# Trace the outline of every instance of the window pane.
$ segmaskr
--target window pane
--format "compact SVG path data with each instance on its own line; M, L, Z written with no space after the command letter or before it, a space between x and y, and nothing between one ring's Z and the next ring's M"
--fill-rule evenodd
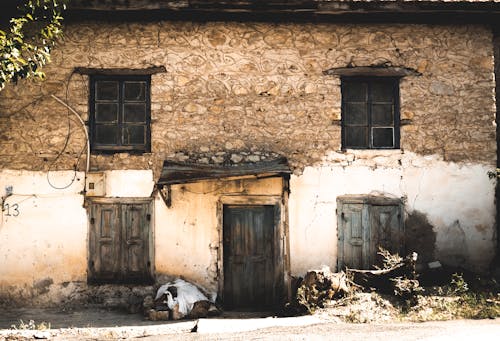
M95 142L99 144L117 145L117 126L113 125L96 125L95 130Z
M375 102L379 101L382 102L392 102L393 98L393 83L391 82L374 82L372 83L371 84L371 89L372 101Z
M96 122L116 122L118 118L118 104L108 103L96 103L95 112L95 118Z
M124 82L124 97L125 101L144 101L145 99L145 95L146 83L144 82Z
M367 125L367 107L366 103L345 103L345 115L344 119L346 124L356 124Z
M367 85L366 83L356 82L346 82L344 85L342 94L344 101L348 102L349 101L355 101L362 102L367 101Z
M118 93L119 93L118 89L119 89L117 81L96 81L95 89L96 93L96 100L118 100Z
M376 126L391 126L394 124L393 113L393 105L389 104L372 104L372 124Z
M146 120L146 104L144 103L140 103L134 104L136 103L132 104L124 104L124 122L145 122Z
M393 128L374 128L376 127L372 128L373 147L386 147L390 148L394 147L394 145Z
M128 126L123 127L123 145L130 145L145 144L146 142L145 135L146 137L146 131L145 126L141 125L137 126L133 126L132 125Z
M347 126L349 127L345 127L346 138L345 139L345 147L368 147L368 128L366 127L357 127Z

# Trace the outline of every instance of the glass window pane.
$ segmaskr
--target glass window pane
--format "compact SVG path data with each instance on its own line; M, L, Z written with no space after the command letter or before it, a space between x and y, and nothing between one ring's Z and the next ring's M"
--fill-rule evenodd
M348 102L349 101L353 101L362 102L367 101L367 85L366 83L358 82L345 82L342 90L342 94L344 101Z
M145 99L145 95L146 83L144 82L124 82L124 97L125 101L144 101Z
M393 113L393 105L391 104L372 104L372 124L376 126L391 126L394 124Z
M394 95L393 87L393 83L391 82L372 82L371 85L371 89L372 101L375 102L392 102L393 100L393 93Z
M345 103L345 115L344 119L346 124L357 124L366 125L368 121L367 120L367 107L366 103Z
M141 122L145 123L146 119L146 104L144 103L135 103L133 104L124 104L124 112L123 116L124 118L124 122Z
M146 127L142 125L134 126L136 125L132 125L128 126L123 127L123 145L135 145L139 144L141 145L146 143Z
M374 127L372 129L373 147L385 147L390 148L394 147L394 141L393 128L378 128Z
M118 104L110 103L96 103L95 110L95 118L96 122L117 122L118 118Z
M95 130L95 142L98 144L116 145L117 143L117 126L113 125L96 125Z
M345 131L346 135L345 140L345 147L349 148L350 147L368 147L368 128L366 127L357 127L347 126L349 127L345 127Z
M95 86L96 95L96 100L118 100L119 88L118 82L116 81L96 81Z

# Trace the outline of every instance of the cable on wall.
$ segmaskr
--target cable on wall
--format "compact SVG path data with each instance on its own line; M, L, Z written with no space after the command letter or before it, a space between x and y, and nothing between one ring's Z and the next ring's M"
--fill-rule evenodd
M81 124L83 129L85 133L86 145L87 149L86 166L86 173L88 173L90 168L90 144L88 131L87 127L85 123L81 117L76 110L75 110L65 102L56 96L52 94L51 97L53 98L62 105L64 106L74 114L78 119Z

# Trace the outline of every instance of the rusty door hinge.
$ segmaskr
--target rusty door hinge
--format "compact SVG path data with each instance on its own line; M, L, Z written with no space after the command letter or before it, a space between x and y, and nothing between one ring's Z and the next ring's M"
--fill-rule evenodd
M95 224L95 220L92 216L90 219L90 224Z

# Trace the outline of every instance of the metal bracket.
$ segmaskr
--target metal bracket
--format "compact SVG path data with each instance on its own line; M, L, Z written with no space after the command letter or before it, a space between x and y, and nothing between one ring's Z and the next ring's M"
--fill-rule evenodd
M161 197L168 208L170 208L172 205L171 190L171 186L169 185L161 185L163 186L158 185L158 191Z

